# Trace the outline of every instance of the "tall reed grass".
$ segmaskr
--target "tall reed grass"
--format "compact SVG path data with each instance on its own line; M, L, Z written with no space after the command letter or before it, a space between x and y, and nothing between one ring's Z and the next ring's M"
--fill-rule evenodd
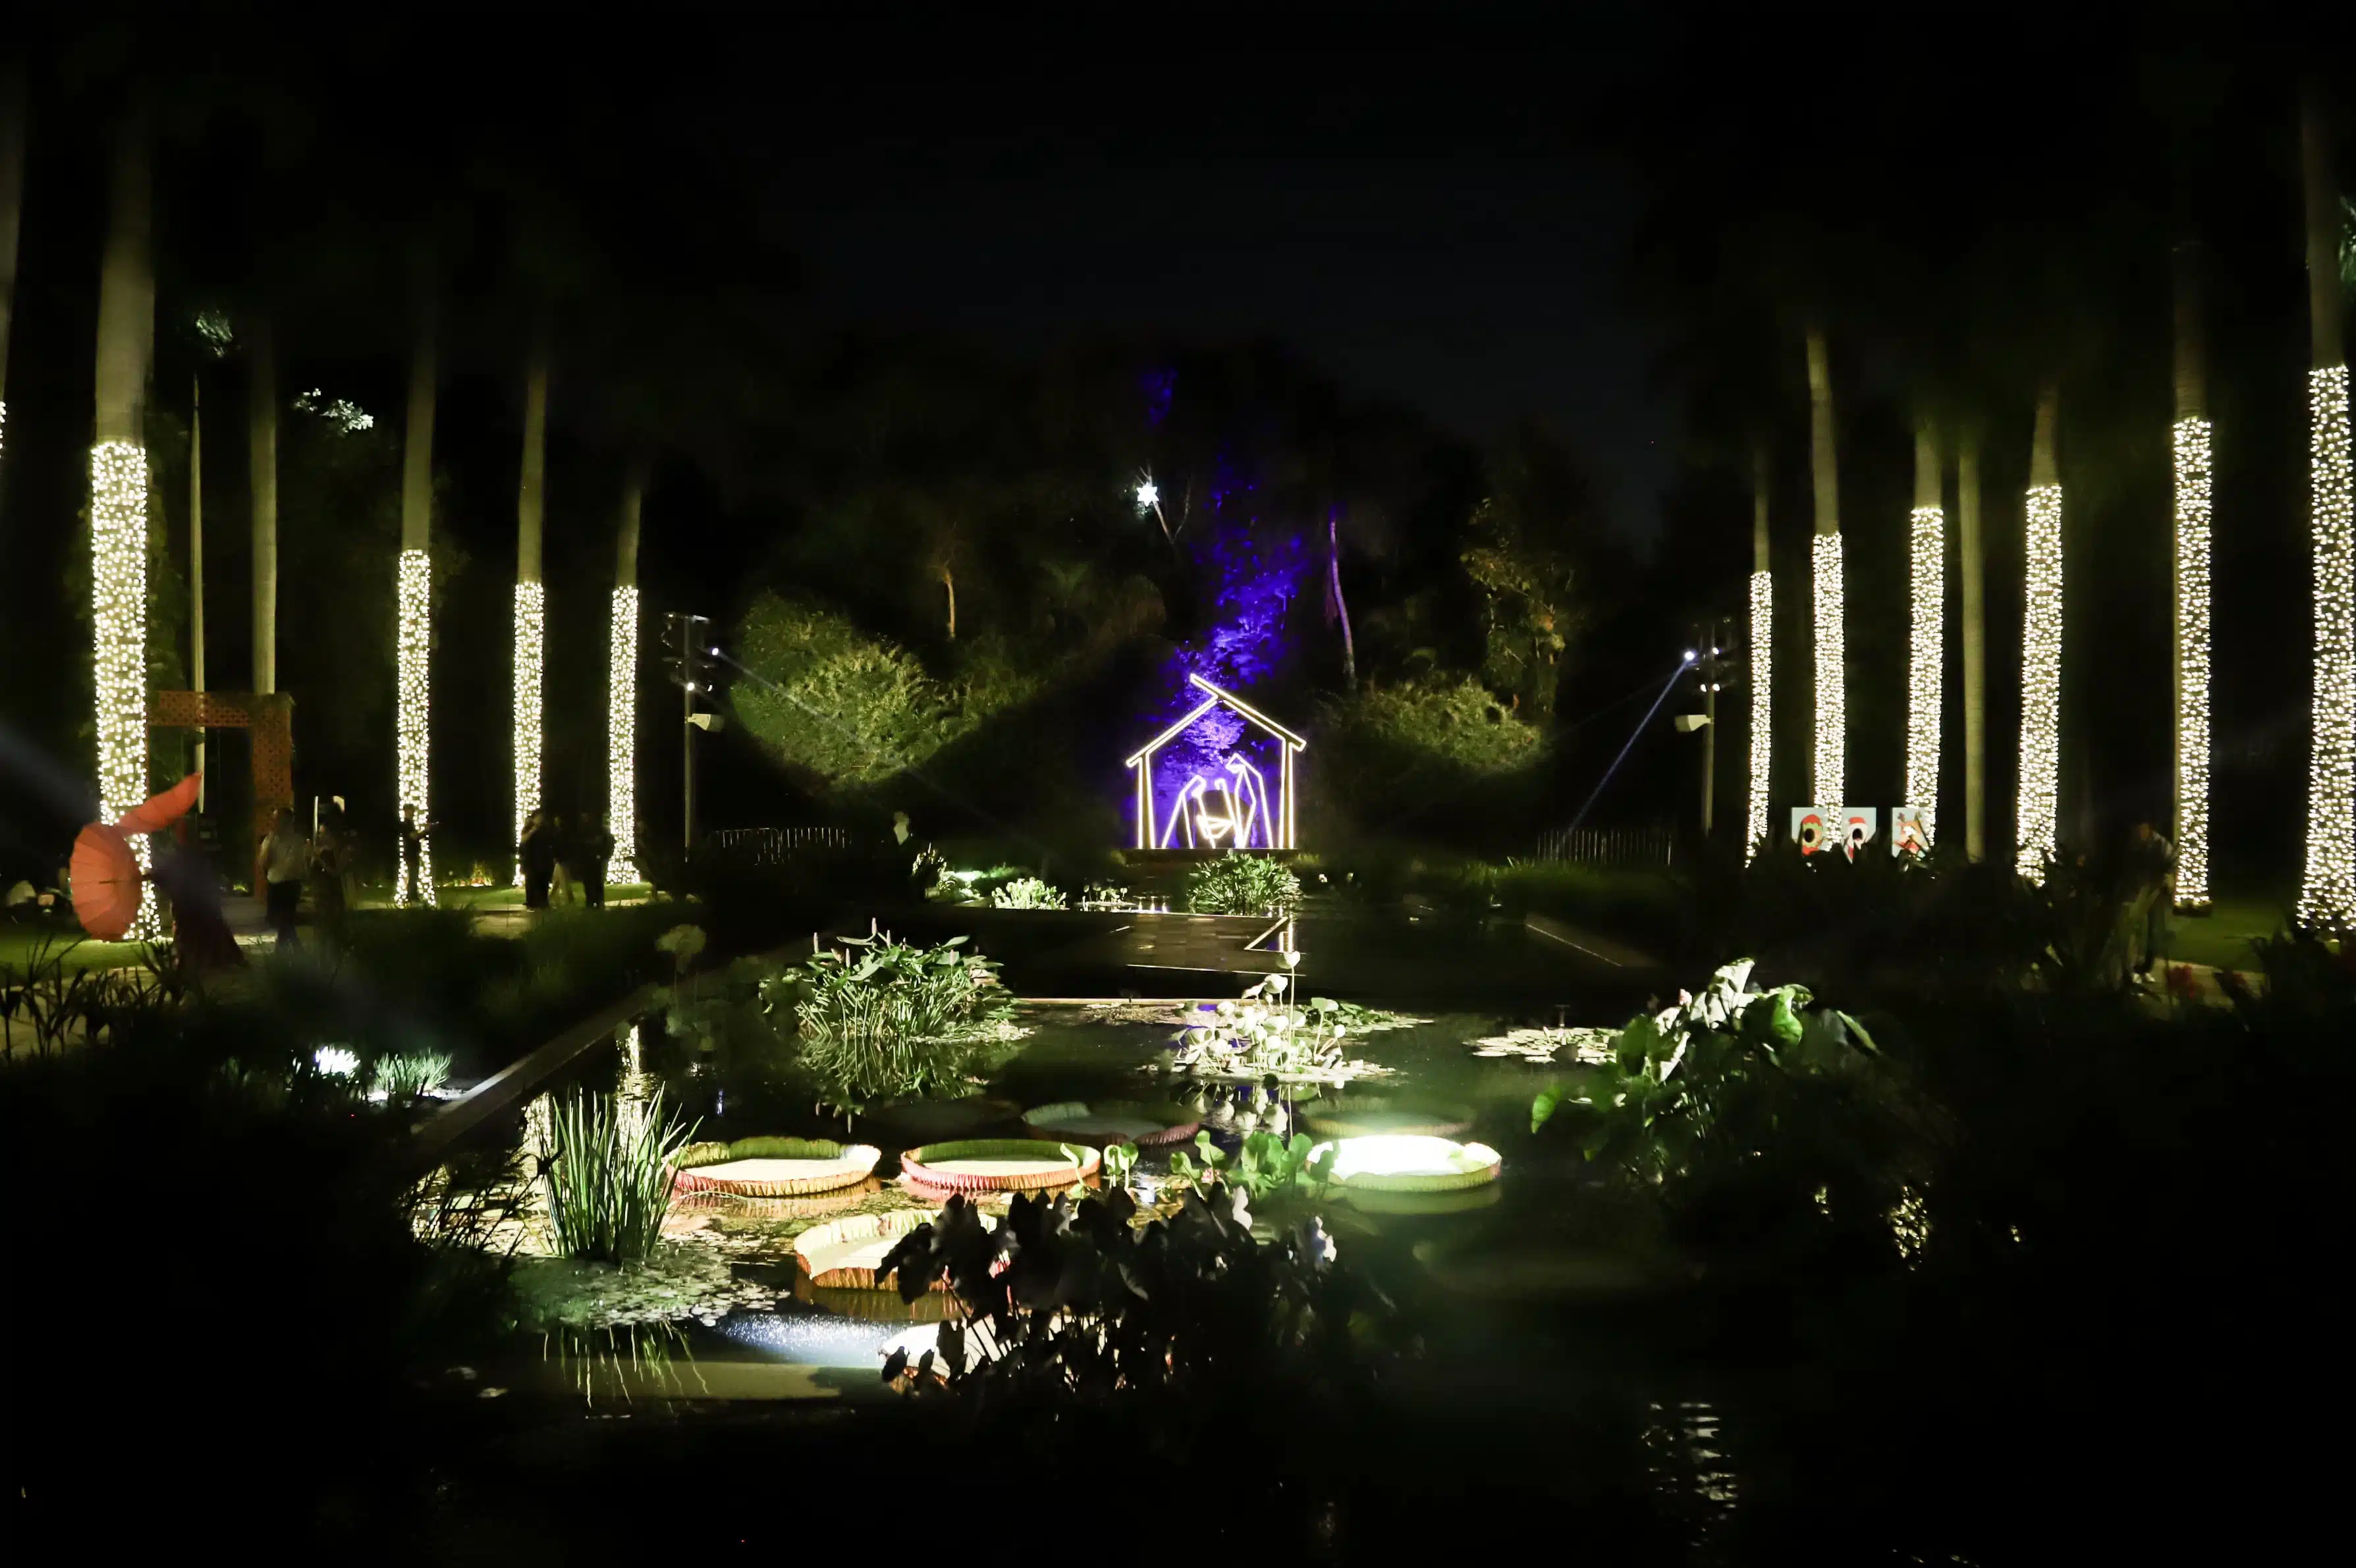
M673 1157L693 1135L694 1125L683 1126L658 1093L643 1108L623 1104L616 1096L583 1093L552 1104L541 1135L545 1147L535 1151L547 1202L547 1220L552 1243L562 1256L616 1264L641 1263L653 1252L672 1198Z

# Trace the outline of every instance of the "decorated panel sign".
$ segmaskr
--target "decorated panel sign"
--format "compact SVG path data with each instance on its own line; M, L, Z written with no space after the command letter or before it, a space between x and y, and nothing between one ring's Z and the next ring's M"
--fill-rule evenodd
M1794 807L1792 811L1792 836L1804 856L1838 851L1853 860L1859 849L1878 837L1880 809L1870 806L1832 805Z

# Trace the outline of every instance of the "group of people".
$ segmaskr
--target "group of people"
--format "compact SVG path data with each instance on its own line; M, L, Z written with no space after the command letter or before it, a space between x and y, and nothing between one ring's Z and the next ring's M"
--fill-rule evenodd
M524 880L526 907L537 909L574 901L590 908L604 908L606 872L616 843L599 814L578 814L569 822L559 814L535 809L527 816L517 851Z
M310 887L316 918L331 923L340 919L349 906L356 846L354 836L341 820L340 805L337 816L321 821L312 834L306 837L293 808L282 808L257 849L254 885L263 892L267 917L281 948L298 944L296 929L304 887Z

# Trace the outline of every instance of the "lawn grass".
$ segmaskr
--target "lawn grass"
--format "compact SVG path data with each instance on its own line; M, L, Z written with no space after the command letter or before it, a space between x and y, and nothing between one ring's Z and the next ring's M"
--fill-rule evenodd
M52 956L59 957L68 972L138 965L143 960L144 944L130 942L102 942L82 938L77 927L62 923L38 924L27 923L0 926L0 970L24 971L46 937L53 944Z
M2248 969L2256 965L2251 943L2280 933L2291 901L2284 893L2219 893L2207 915L2176 915L2171 918L2164 951L2169 958L2223 968Z

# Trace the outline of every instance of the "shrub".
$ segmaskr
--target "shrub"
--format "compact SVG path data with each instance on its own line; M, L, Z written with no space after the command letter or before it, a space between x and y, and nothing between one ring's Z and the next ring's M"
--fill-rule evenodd
M1279 912L1297 906L1301 892L1298 879L1283 864L1269 856L1231 852L1197 867L1188 877L1188 907L1198 912L1228 913Z
M643 1107L626 1105L616 1096L579 1094L553 1105L547 1118L546 1147L537 1152L540 1179L546 1193L551 1237L561 1256L617 1264L643 1262L653 1251L671 1201L674 1157L693 1134L666 1110L659 1092Z
M1035 877L1023 876L992 890L990 899L991 906L999 909L1064 910L1067 907L1066 896L1061 891Z
M1012 1013L1012 1004L997 982L995 963L963 948L962 934L931 949L905 944L880 931L819 953L762 987L771 1011L789 1001L801 1040L797 1061L828 1104L853 1114L873 1104L968 1085L980 1056L980 1047Z

